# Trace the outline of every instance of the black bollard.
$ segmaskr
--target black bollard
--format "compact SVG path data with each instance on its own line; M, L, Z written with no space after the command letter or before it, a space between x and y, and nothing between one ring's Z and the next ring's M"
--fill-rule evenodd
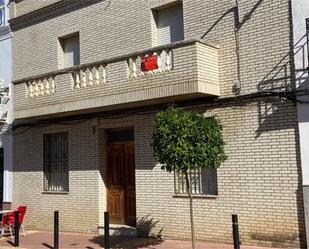
M240 242L239 233L238 218L237 214L232 214L232 221L233 233L234 249L240 249Z
M104 248L106 249L110 249L109 242L109 214L108 212L104 212Z
M55 211L54 214L54 249L59 249L59 211Z
M15 222L14 226L15 240L15 247L19 247L19 233L20 229L19 218L19 211L15 211Z

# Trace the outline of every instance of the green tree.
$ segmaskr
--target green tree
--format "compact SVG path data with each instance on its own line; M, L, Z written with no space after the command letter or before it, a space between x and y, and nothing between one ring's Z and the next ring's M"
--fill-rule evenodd
M188 171L200 168L218 168L226 158L224 150L224 143L221 131L222 127L217 117L205 117L197 112L187 111L177 108L171 107L166 110L158 113L155 118L155 128L153 134L153 146L155 159L162 165L161 169L171 172L179 172L185 175L186 181L186 187L190 202L190 216L191 222L192 248L195 249L195 238L193 214L193 202L191 186Z

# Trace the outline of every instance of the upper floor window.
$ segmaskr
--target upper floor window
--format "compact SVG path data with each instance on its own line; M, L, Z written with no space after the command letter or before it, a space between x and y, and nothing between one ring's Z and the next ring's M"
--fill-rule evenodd
M0 0L0 27L6 26L5 25L5 5L4 0Z
M61 38L59 38L59 39L61 46L63 55L62 58L62 64L64 68L71 67L75 66L80 64L80 46L79 35L78 33L76 34L75 32L75 34Z
M171 43L185 39L184 38L184 32L183 15L183 11L182 4L178 4L167 8L161 9L154 11L154 16L156 21L157 35L156 39L157 41L157 45L159 45Z

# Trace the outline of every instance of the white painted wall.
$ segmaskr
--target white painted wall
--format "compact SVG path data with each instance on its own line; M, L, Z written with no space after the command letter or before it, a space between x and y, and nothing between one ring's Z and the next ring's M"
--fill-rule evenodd
M4 179L3 200L5 202L12 202L12 179L13 159L13 155L12 151L13 147L13 137L9 129L7 129L12 123L14 119L13 114L13 105L11 99L8 104L8 115L7 122L8 124L5 129L2 130L1 135L1 141L0 146L4 148ZM0 32L0 77L4 82L4 87L10 87L11 91L12 70L11 45L11 32L7 29L2 29ZM6 23L8 26L9 9L7 6L6 11ZM8 3L8 0L5 0L6 7Z
M308 0L292 0L293 20L294 49L295 58L296 80L298 89L309 89L309 81L308 72L305 67L308 67L308 63L306 45L307 40L305 36L306 32L306 24L305 19L309 17L309 4ZM303 185L309 185L309 104L303 104L297 103L298 116L301 153L301 158L303 181ZM309 96L303 96L298 98L304 101L309 102Z

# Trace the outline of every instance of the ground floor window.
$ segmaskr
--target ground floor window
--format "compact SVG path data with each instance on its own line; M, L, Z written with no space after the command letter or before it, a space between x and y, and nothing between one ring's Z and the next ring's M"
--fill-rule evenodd
M44 181L44 191L69 191L68 156L68 133L55 133L53 134L44 134L43 139L43 159Z
M194 170L190 170L188 173L189 177L189 182L191 186L192 192L192 194L197 195L217 195L218 193L217 174L217 169L209 168L205 168L201 169L199 168ZM185 194L187 193L186 186L186 180L185 176L186 175L181 172L177 172L176 174L175 172L175 194Z

